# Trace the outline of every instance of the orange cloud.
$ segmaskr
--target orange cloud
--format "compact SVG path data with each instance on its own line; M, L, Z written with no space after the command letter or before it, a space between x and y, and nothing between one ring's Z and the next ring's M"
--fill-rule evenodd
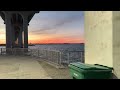
M70 37L70 36L68 37L65 35L60 34L62 35L59 34L55 34L43 35L38 35L40 34L36 35L31 33L29 33L28 39L29 41L27 42L32 43L84 43L84 39L81 37ZM6 40L5 31L1 30L0 33L0 44L5 44L6 42Z
M65 34L44 34L46 35L42 34L39 34L29 33L29 43L84 43L84 40L82 36L80 34L80 37L74 35L72 36Z
M41 40L29 40L29 43L84 43L84 40L79 38L77 39L76 39L68 38L70 39L66 38L45 38Z

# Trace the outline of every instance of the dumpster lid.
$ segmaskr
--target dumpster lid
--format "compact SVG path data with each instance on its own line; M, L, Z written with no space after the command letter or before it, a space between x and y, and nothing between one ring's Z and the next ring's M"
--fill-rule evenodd
M111 68L107 67L106 67L98 65L86 64L79 62L75 63L70 63L70 65L71 65L78 68L86 70L107 70Z

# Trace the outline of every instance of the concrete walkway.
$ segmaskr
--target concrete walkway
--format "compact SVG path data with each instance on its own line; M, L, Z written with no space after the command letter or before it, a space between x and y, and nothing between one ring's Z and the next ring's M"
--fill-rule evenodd
M42 67L42 66L38 63L39 62L30 57L16 56L0 56L0 79L51 79Z

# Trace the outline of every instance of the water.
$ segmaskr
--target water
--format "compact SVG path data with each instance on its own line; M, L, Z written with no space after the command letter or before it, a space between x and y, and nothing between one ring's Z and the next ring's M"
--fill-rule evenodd
M84 51L84 44L44 44L46 45L41 45L29 46L30 49L38 49L45 50L43 49L47 50L51 50L62 51ZM0 48L5 48L5 46L0 46Z
M45 49L50 50L63 51L84 51L84 45L82 44L54 44L50 45L52 44L49 44L45 45L41 45L29 46L29 48L34 49Z

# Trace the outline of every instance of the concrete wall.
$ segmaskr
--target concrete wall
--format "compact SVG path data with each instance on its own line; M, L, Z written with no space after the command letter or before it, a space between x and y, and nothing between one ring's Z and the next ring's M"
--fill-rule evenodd
M113 66L113 62L112 49L113 51L112 46L112 27L113 29L112 20L112 11L85 11L85 63L94 64L95 64L95 63L109 66ZM120 53L120 50L119 51Z
M114 73L119 79L120 77L120 11L113 11L113 61Z

